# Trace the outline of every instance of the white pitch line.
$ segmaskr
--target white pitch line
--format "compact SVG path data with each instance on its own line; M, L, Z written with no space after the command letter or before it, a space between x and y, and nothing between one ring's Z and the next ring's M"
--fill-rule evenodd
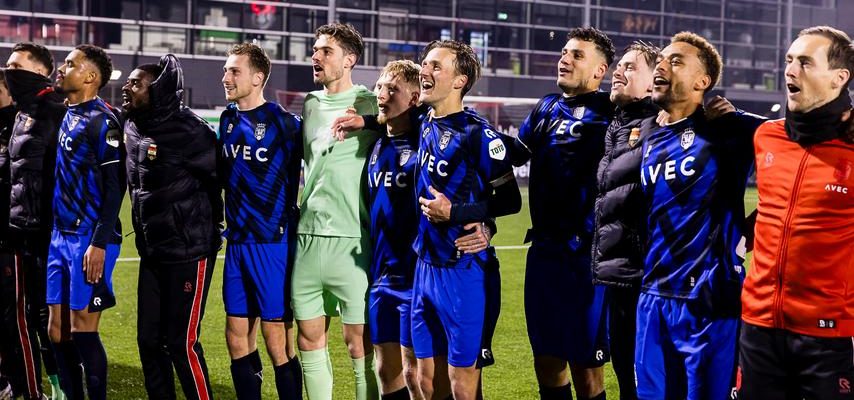
M518 250L527 249L530 245L513 245L509 246L495 246L495 250ZM125 258L118 258L116 262L139 262L141 258L137 257L129 257ZM224 259L224 255L218 255L216 259Z

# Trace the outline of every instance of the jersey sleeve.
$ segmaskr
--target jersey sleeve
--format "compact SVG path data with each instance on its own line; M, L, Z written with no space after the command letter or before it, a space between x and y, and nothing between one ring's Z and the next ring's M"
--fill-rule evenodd
M103 191L103 200L97 223L93 232L92 245L104 249L109 242L116 229L117 223L125 188L124 167L120 164L123 157L122 151L124 147L122 143L122 137L118 121L102 113L97 119L101 120L91 125L88 129L91 137L97 139L97 161L99 165Z
M514 139L511 137L495 131L488 125L478 126L479 132L473 132L469 137L475 147L474 151L477 153L477 171L480 176L493 187L497 187L511 180L515 180L509 147Z

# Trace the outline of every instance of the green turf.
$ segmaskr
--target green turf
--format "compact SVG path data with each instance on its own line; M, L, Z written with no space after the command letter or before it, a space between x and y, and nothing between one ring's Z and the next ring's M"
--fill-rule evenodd
M497 364L484 370L485 399L537 399L537 387L532 366L533 362L525 329L523 301L524 264L526 251L522 249L505 249L498 252L501 263L502 279L502 309L493 346ZM109 374L109 399L139 399L146 398L136 342L136 288L138 272L136 262L121 262L116 268L113 277L118 304L115 308L105 312L100 325L110 364ZM201 339L203 343L215 397L225 399L234 399L229 369L229 359L224 338L224 314L221 293L221 259L217 264L204 318ZM335 374L334 399L353 399L353 382L349 359L340 336L341 326L336 319L330 330L332 338L330 344ZM519 214L498 219L499 232L494 241L495 246L521 245L525 231L530 225L527 200L527 192L523 192L523 211ZM265 363L264 398L276 398L272 370L267 357L262 357ZM609 398L618 398L618 389L610 364L606 368L606 385ZM122 249L122 257L137 257L132 235L126 239ZM745 199L746 210L755 209L756 191L749 191ZM126 232L130 230L130 209L126 200L122 214Z

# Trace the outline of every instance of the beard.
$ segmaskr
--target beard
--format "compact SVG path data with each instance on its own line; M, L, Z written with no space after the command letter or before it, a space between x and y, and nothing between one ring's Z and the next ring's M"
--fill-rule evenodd
M389 118L388 118L387 114L383 113L379 113L377 116L377 123L381 125L385 124L387 123Z

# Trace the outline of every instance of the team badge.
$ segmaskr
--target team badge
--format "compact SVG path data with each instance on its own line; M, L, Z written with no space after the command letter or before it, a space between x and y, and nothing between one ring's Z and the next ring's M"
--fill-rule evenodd
M854 167L852 161L848 160L842 159L835 165L834 177L838 182L842 182L847 180L850 178L852 170Z
M79 122L80 120L80 116L74 116L70 122L69 125L69 131L75 130L74 129Z
M105 141L107 145L114 148L118 148L120 143L120 135L117 129L112 129L107 132Z
M637 144L639 142L640 136L640 129L636 127L632 128L628 141L628 145L630 148L634 148Z
M425 128L422 133L422 138L426 138L426 137L430 130L429 127L427 128Z
M262 140L264 137L266 133L266 124L262 123L260 123L256 125L254 133L254 137L258 140Z
M31 128L35 121L32 117L28 117L24 124L24 130L27 131Z
M444 150L448 145L450 142L451 137L451 133L448 131L443 132L443 133L439 143L440 150Z
M226 133L229 134L232 132L233 128L233 123L229 123L229 125L228 125Z
M155 160L157 156L157 144L153 143L150 143L148 147L147 152L147 156L149 160Z
M411 150L409 149L404 149L403 151L402 149L399 159L399 166L404 166L411 156Z
M373 153L370 160L370 164L372 165L376 164L376 163L378 159L378 155L377 153Z
M582 107L577 107L573 109L572 114L575 119L581 120L583 117L585 113L585 107L581 106Z
M689 128L682 132L680 144L683 149L687 149L693 144L695 135L694 131Z

